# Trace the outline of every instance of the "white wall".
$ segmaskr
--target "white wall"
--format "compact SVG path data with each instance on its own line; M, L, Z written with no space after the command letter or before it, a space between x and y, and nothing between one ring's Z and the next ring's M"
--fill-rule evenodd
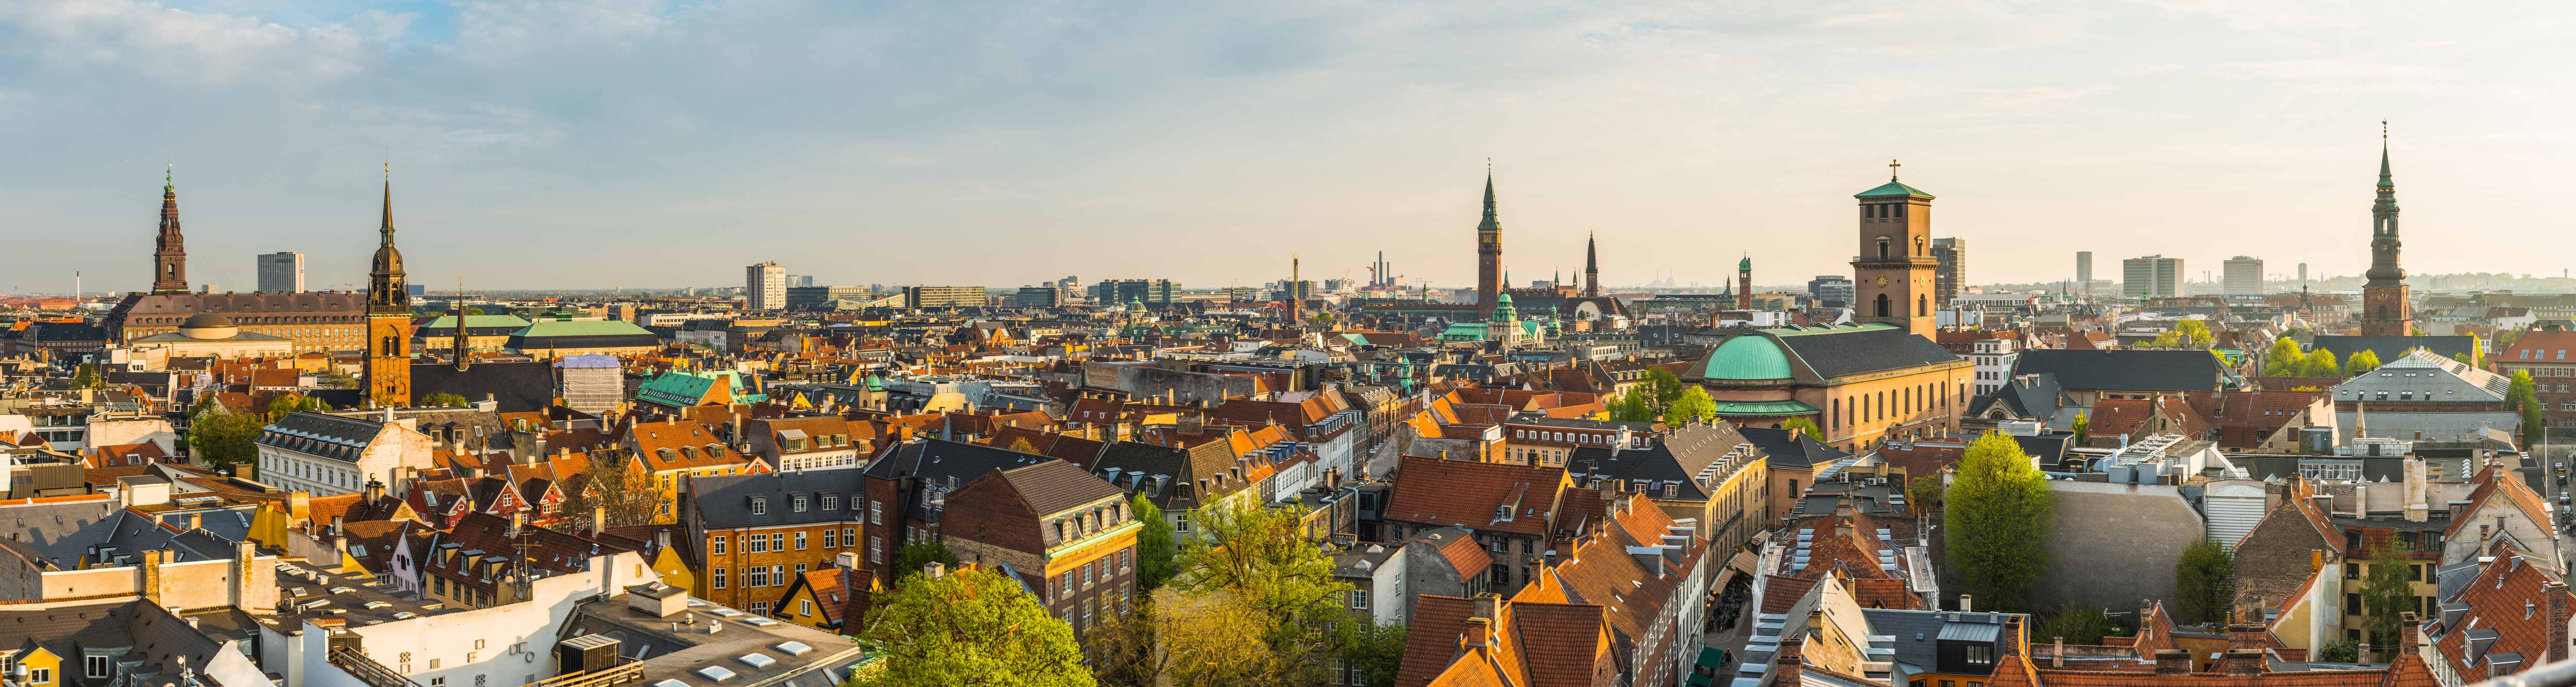
M551 651L566 621L572 617L578 604L604 590L614 593L659 579L638 555L630 552L592 558L591 572L566 574L535 580L531 602L438 614L348 629L361 636L365 653L372 659L423 686L442 676L449 687L471 687L479 674L487 685L523 685L555 673ZM303 669L300 683L292 673L286 687L369 687L363 682L327 662L326 631L308 622L297 641L303 645Z

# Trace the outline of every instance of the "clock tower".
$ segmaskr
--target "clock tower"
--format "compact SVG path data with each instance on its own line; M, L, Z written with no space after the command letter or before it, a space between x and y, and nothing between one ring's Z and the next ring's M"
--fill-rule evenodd
M1855 273L1855 322L1891 324L1929 339L1936 331L1930 303L1938 260L1929 253L1929 208L1934 196L1899 182L1894 170L1901 165L1891 160L1891 181L1856 195L1859 207L1858 253L1852 262Z
M2385 126L2383 121L2383 156L2372 212L2372 239L2370 243L2373 258L2363 290L2361 333L2368 336L2409 336L2413 334L2411 319L2410 289L2405 282L2406 274L2400 263L2399 209L2395 199Z

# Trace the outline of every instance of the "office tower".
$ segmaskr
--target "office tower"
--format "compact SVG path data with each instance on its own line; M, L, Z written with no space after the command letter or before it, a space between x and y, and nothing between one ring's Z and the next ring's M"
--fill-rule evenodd
M2299 282L2304 286L2309 280L2309 265L2303 262L2298 264L2297 269L2297 277Z
M980 307L986 304L985 288L980 286L912 286L905 289L907 308L947 308Z
M2133 298L2149 298L2172 297L2180 295L2184 276L2184 260L2177 258L2166 258L2158 255L2123 260L2123 295Z
M2076 277L2082 294L2085 299L2090 300L2093 280L2093 253L2089 251L2077 251L2076 256Z
M1130 279L1126 280L1103 280L1095 284L1090 291L1090 299L1094 304L1121 305L1130 301L1152 304L1166 303L1178 300L1184 289L1179 282L1167 279Z
M785 274L782 266L773 262L764 262L746 267L745 309L759 311L784 309L786 305L785 296Z
M1819 275L1808 282L1808 293L1818 308L1850 308L1854 291L1854 284L1850 279L1841 275Z
M305 291L304 257L303 253L290 251L259 255L256 260L257 274L257 290L261 292L282 293L294 293Z
M1930 253L1938 262L1935 272L1934 305L1938 307L1947 307L1958 295L1965 286L1964 275L1966 252L1964 238L1936 238L1931 241Z
M2222 292L2229 295L2254 295L2263 293L2264 260L2248 256L2235 256L2223 262Z
M837 300L869 301L873 299L873 295L866 287L844 286L789 286L784 289L785 296L783 308L790 310L829 310Z

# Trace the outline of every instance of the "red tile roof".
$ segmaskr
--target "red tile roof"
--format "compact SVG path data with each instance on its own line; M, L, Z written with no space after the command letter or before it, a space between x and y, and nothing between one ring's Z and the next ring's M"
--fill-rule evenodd
M2483 655L2510 653L2522 655L2526 668L2547 660L2552 607L2550 596L2557 596L2557 622L2563 623L2576 608L2576 596L2571 596L2560 575L2550 572L2547 558L2507 548L2501 556L2478 571L2473 578L2452 600L2471 606L2456 627L2446 628L2435 643L2450 667L2470 683L2489 678L2486 661L2468 661L2467 633L2472 629L2492 630L2499 635Z
M1395 485L1383 512L1387 520L1438 526L1460 526L1479 531L1542 535L1550 531L1548 519L1555 512L1560 492L1569 482L1564 468L1407 457L1403 458L1394 476ZM1508 506L1511 510L1506 520L1499 512Z

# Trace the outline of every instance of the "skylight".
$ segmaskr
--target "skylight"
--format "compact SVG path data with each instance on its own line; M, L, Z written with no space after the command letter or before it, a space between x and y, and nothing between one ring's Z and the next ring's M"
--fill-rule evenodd
M736 677L736 673L721 666L711 665L703 667L692 672L710 680L720 682Z
M736 657L737 661L755 668L766 668L777 663L775 659L760 653L755 652Z

